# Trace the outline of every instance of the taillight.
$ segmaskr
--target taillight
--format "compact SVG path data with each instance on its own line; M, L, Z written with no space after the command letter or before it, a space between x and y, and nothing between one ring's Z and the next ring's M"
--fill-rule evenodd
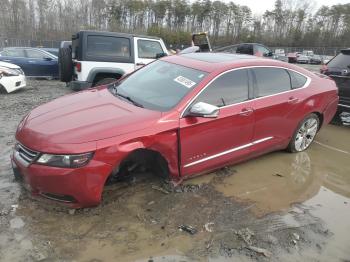
M81 63L79 62L77 62L76 61L75 66L77 72L81 72Z
M321 73L324 74L328 71L328 67L325 63L324 66L323 64L320 70Z

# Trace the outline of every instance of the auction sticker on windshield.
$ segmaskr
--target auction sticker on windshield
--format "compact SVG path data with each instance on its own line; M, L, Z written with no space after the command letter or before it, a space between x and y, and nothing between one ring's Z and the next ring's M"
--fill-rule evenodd
M182 76L179 76L177 77L173 80L188 88L190 88L196 84L196 83L187 78Z

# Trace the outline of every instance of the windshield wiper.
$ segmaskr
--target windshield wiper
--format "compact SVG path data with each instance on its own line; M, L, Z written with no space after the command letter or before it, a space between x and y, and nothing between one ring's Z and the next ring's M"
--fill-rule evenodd
M127 100L136 106L143 108L144 106L141 104L135 101L131 98L128 96L118 93L117 89L116 91L116 86L115 88L115 94L118 96L123 98Z
M143 108L145 107L141 104L133 100L133 99L126 95L124 95L120 93L118 93L118 89L117 89L119 85L120 82L117 82L113 84L112 88L114 95L121 97L126 100L127 100L136 106Z

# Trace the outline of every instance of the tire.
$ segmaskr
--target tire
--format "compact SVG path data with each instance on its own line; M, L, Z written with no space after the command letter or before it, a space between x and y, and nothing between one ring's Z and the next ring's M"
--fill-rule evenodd
M8 93L4 86L3 87L0 83L0 94L7 94Z
M102 79L101 79L94 84L93 87L95 87L109 84L116 81L118 79L112 78L104 78Z
M296 152L301 152L305 150L310 146L314 139L316 135L319 128L320 122L319 118L316 114L312 113L305 118L303 120L298 126L292 137L287 149L288 151L293 153Z
M59 77L60 81L65 82L69 82L72 80L73 72L73 68L72 53L70 48L68 47L66 48L60 48L59 50L58 59L59 73Z
M340 113L341 113L338 109L336 113L337 114L335 114L330 123L334 125L342 126L340 125L342 125L342 121L340 117Z

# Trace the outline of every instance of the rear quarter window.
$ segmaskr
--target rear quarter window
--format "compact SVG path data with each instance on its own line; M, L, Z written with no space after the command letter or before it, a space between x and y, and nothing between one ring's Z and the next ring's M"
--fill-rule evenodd
M288 70L289 73L291 78L291 83L292 89L295 89L300 88L304 86L307 80L308 79L304 76L296 72Z

